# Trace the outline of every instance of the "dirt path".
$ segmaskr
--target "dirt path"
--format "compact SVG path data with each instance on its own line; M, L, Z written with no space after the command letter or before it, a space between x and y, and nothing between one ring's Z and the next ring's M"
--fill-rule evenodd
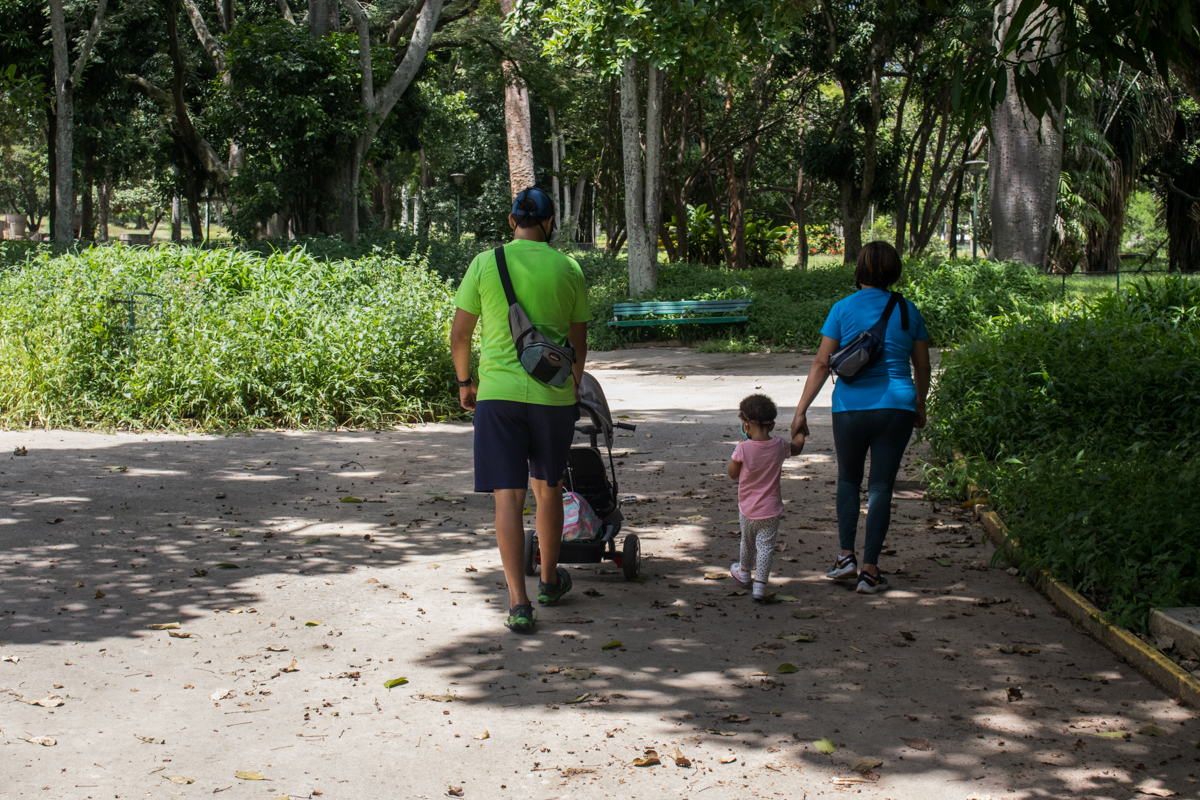
M520 639L501 628L505 591L490 528L490 500L471 494L471 429L459 423L377 433L278 433L225 437L6 432L0 435L3 452L26 446L29 454L0 460L0 698L0 798L211 797L436 798L455 786L472 798L799 798L850 793L871 798L1132 798L1138 786L1196 797L1197 722L1098 644L1078 633L1037 594L989 562L991 551L968 518L924 501L914 466L903 474L885 561L895 588L885 596L863 597L822 578L836 549L828 397L813 411L813 439L785 471L786 512L774 588L796 600L756 607L727 580L705 580L737 557L735 489L723 473L736 436L735 403L755 389L794 404L809 360L796 355L706 356L683 350L636 350L593 357L613 409L640 426L621 446L621 494L639 497L626 509L645 551L644 583L628 583L613 566L578 568L569 603L542 611L538 635ZM651 747L664 765L632 766ZM850 768L862 758L882 761L863 775ZM676 747L692 764L679 768L668 756ZM813 746L824 737L838 748L829 756ZM28 705L55 694L62 706ZM387 690L383 681L402 677L409 683Z

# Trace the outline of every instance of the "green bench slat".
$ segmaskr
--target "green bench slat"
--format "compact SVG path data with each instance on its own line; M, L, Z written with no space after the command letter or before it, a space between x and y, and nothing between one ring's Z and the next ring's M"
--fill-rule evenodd
M689 310L708 311L743 310L750 307L751 301L710 301L706 302L659 302L639 304L627 303L614 305L614 313L621 315L651 313L669 313Z
M667 318L636 320L613 320L608 322L608 326L615 327L656 326L672 324L718 324L748 322L749 316L731 316L726 317L682 318Z

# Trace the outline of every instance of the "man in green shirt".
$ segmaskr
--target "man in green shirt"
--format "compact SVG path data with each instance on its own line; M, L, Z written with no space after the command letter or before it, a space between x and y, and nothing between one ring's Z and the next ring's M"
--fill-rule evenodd
M516 298L537 330L556 343L570 342L576 352L572 380L557 388L536 380L520 363L509 325L509 308L493 250L475 256L455 296L456 313L451 332L451 348L463 408L474 411L475 491L495 493L495 529L510 596L507 626L515 632L532 632L536 617L525 585L523 512L527 486L532 485L537 504L536 523L541 559L538 602L553 606L572 586L568 572L557 564L563 529L562 479L574 433L576 390L583 374L587 350L587 323L591 318L584 278L578 263L548 246L554 227L554 204L546 193L533 187L517 194L509 220L515 239L503 249ZM470 378L471 342L477 323L482 325L478 383Z

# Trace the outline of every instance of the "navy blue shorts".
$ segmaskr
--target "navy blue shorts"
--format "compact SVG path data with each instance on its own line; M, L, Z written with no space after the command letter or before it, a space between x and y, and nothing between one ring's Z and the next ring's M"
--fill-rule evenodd
M477 401L474 417L475 492L492 492L499 489L526 489L530 475L553 486L559 483L566 468L574 433L574 426L580 415L575 405L553 406L502 400Z

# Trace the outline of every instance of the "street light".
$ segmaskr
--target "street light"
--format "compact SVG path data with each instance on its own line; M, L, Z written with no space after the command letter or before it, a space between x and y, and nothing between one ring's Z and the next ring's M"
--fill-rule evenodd
M981 173L987 166L987 162L980 160L967 161L964 165L973 176L973 198L972 221L972 259L974 260L977 256L978 221L979 207L979 177Z
M465 182L467 176L463 173L452 173L450 176L454 182L457 188L456 201L456 242L461 239L461 198L462 188Z

